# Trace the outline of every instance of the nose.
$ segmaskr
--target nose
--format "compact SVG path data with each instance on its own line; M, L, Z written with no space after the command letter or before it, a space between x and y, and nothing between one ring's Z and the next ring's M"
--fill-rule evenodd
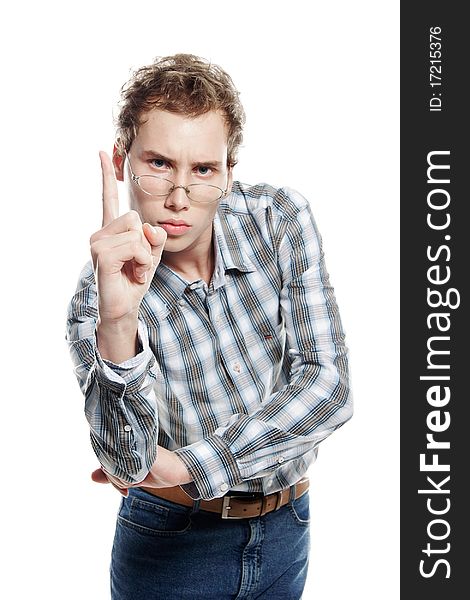
M174 186L172 190L165 200L165 206L172 209L177 211L184 210L188 210L190 207L190 201L186 193L186 187L182 185L177 185L179 186Z

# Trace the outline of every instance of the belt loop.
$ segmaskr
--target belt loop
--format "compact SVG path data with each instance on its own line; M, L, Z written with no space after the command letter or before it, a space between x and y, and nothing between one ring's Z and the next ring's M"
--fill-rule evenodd
M262 498L261 507L261 511L259 516L263 516L267 513L268 503L268 496L263 496Z
M293 485L289 487L289 502L290 504L293 503L296 498L296 484Z
M201 500L199 499L195 500L194 499L193 504L191 514L195 514L199 512L200 508L200 504Z

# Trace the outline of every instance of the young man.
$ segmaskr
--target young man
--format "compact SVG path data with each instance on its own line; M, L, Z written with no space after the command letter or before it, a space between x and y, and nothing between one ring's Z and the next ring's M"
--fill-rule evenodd
M119 512L111 562L111 584L113 600L174 598L196 600L240 598L300 599L307 572L309 542L309 502L305 472L315 458L318 444L351 416L347 355L338 311L323 260L321 242L306 199L289 188L275 189L265 184L248 186L232 180L245 114L230 77L218 67L192 55L175 55L138 70L123 90L113 160L101 152L103 179L103 225L91 238L92 263L85 268L69 310L68 339L85 402L93 446L101 465L93 480L113 483L124 495ZM119 217L116 177L126 185L131 211Z

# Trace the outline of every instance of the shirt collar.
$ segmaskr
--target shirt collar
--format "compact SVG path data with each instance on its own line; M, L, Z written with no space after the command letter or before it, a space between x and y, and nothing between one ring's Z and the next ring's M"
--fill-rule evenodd
M225 210L221 206L215 216L213 224L215 257L216 269L218 258L221 267L226 271L231 269L235 269L242 272L254 272L256 268L250 259L245 249L240 242L245 237L244 232L240 230L237 220L230 212ZM232 215L234 222L229 224L229 220Z
M238 219L231 214L231 212L219 207L219 211L215 215L213 223L213 238L215 258L212 282L214 290L225 284L225 273L229 270L236 270L247 273L257 270L240 241L245 237L243 232L238 225ZM151 286L156 294L163 302L162 309L172 305L182 297L188 285L187 281L161 262L157 269ZM228 223L231 216L234 223Z

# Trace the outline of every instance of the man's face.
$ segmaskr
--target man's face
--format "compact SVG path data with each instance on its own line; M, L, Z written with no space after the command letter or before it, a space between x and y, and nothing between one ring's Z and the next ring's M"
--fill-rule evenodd
M227 131L223 116L215 111L193 118L156 109L146 114L128 153L133 172L136 176L153 174L166 178L177 186L195 183L206 183L230 190L232 181L232 172L227 166ZM218 206L218 201L209 204L191 203L183 188L176 189L167 197L149 196L131 180L128 160L120 162L117 158L115 165L117 179L126 181L129 194L130 208L138 212L143 222L164 228L168 235L164 253L203 253L210 250L212 237L212 222Z

